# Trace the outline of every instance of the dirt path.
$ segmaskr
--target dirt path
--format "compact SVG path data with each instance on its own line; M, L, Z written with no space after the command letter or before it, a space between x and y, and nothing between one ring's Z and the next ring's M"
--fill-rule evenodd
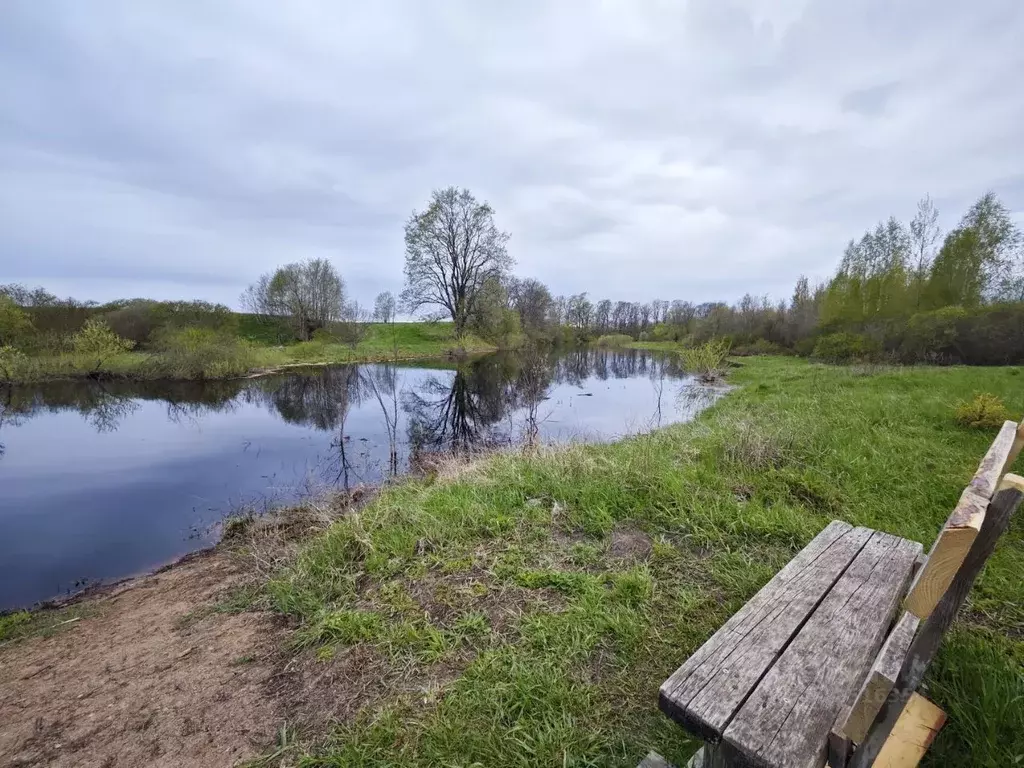
M29 766L168 766L231 766L266 749L282 721L282 705L274 693L282 629L265 613L202 613L244 576L245 564L223 551L214 551L158 573L133 581L105 595L90 598L88 615L60 629L54 636L29 638L0 649L0 767Z

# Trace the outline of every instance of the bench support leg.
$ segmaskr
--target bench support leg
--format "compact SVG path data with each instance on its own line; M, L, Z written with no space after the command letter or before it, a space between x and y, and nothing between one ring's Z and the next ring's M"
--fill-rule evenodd
M686 768L726 768L726 763L719 746L706 743L689 761Z

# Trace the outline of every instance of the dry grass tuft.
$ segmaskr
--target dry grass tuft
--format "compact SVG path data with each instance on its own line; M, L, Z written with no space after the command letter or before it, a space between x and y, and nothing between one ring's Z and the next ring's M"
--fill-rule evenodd
M786 425L779 423L771 423L764 420L755 421L747 417L730 421L725 434L724 455L727 460L754 470L777 469L793 461L797 453L798 441L796 436Z

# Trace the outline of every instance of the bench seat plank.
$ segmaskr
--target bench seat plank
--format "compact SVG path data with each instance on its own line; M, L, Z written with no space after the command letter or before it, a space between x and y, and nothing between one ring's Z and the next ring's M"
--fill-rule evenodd
M921 544L880 532L873 532L865 545L741 707L724 733L723 750L731 764L774 767L818 768L825 762L827 737L841 708L852 699L881 645L908 584L916 560L922 549Z
M733 716L785 647L866 544L872 533L868 528L855 528L841 521L833 521L728 621L661 686L658 703L664 713L709 743L717 743Z

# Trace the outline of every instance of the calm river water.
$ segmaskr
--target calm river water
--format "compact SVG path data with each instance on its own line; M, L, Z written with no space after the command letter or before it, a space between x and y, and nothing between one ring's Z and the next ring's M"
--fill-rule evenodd
M57 382L35 387L0 388L0 610L29 605L99 582L144 572L213 542L224 515L248 503L263 506L292 500L322 488L371 484L414 467L428 455L533 441L606 441L690 418L709 399L680 397L696 386L671 360L640 351L581 350L553 356L492 356L459 366L440 363L343 366L248 380L205 382Z

